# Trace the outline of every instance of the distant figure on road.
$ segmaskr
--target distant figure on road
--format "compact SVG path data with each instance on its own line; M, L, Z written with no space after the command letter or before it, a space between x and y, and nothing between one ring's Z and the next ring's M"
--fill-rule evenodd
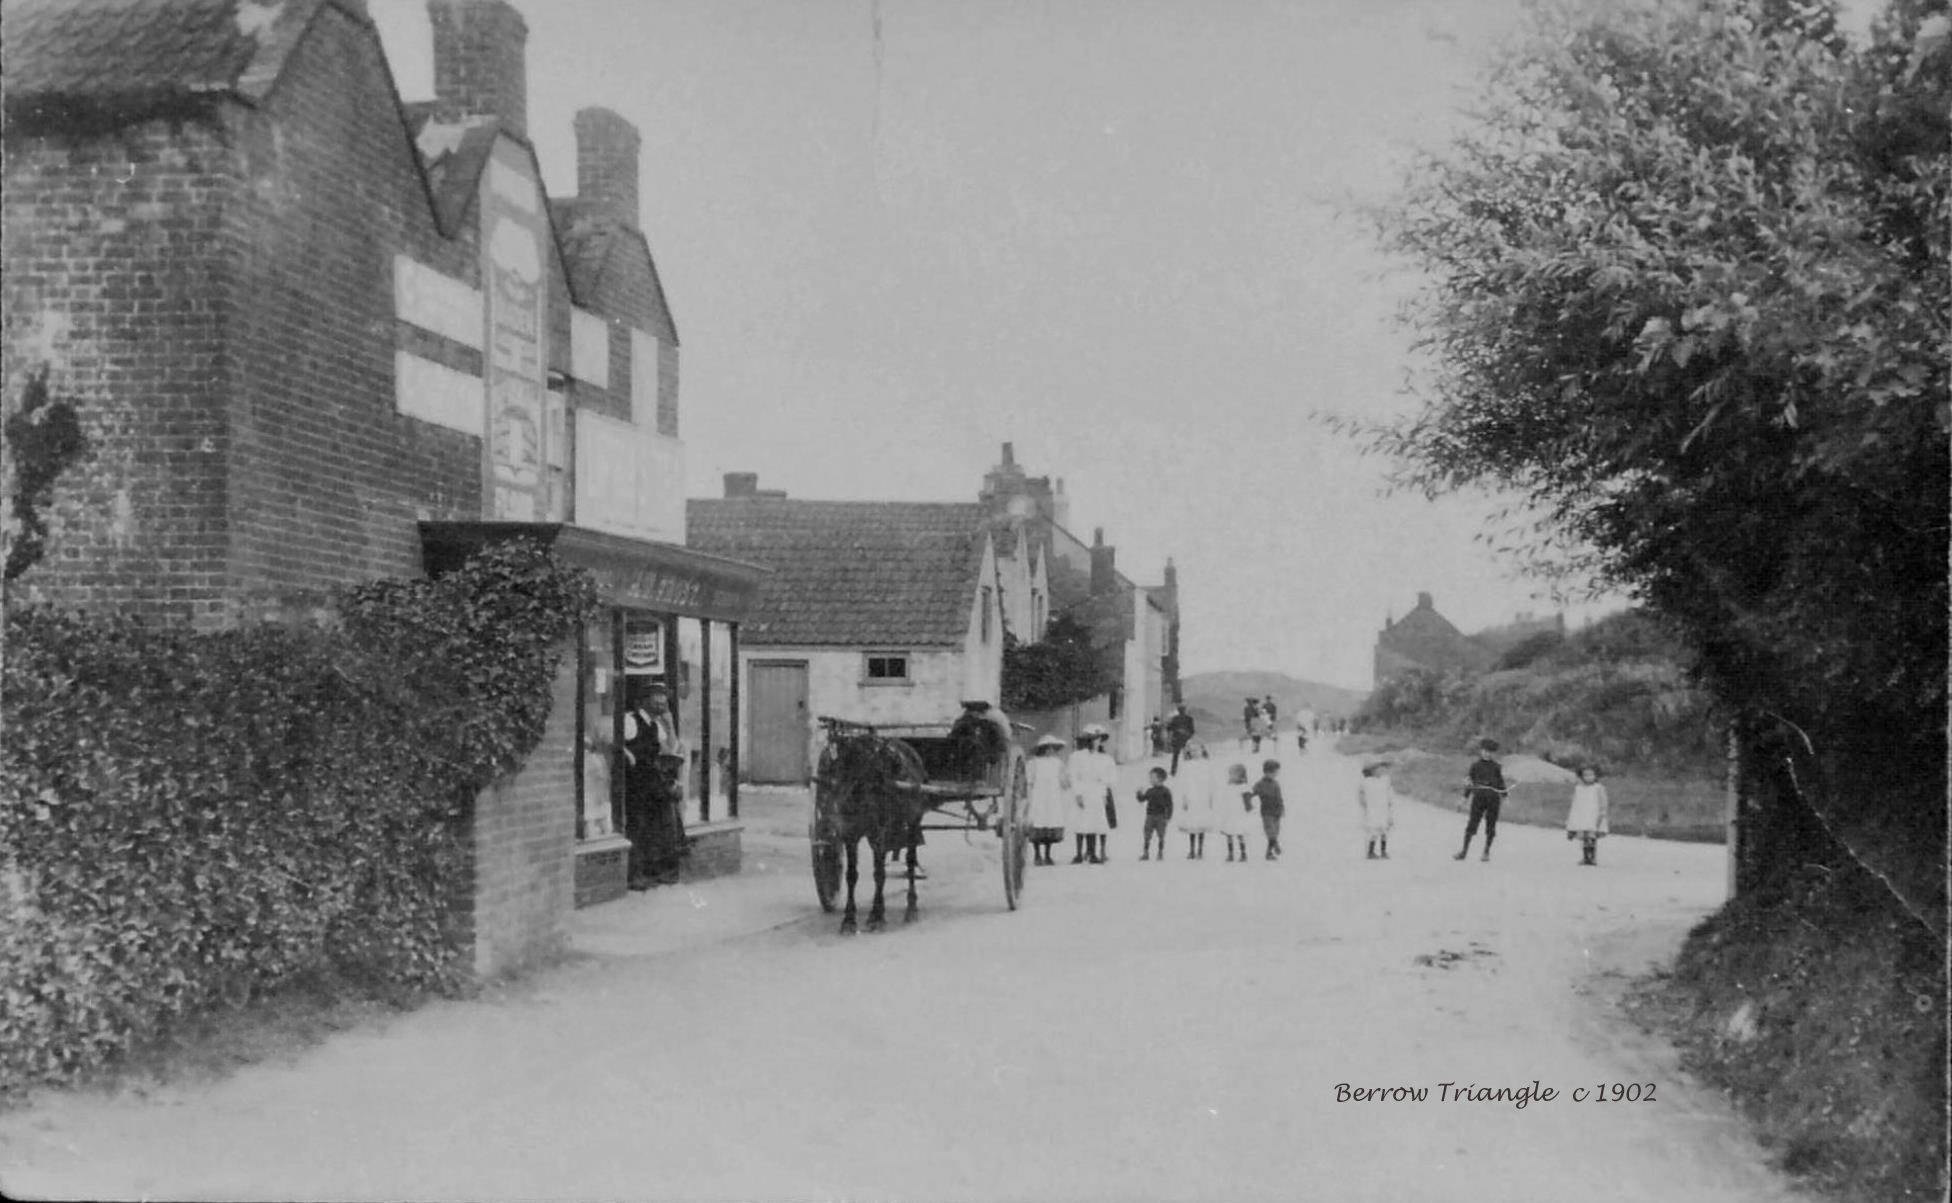
M1167 721L1167 733L1172 755L1171 772L1177 772L1179 761L1184 748L1195 733L1195 722L1182 701L1176 705L1175 712Z
M1202 859L1204 854L1204 836L1212 828L1214 817L1214 801L1217 784L1214 778L1214 766L1204 743L1196 740L1190 743L1172 784L1179 827L1189 838L1188 859Z
M1155 715L1150 721L1147 728L1147 732L1152 754L1158 756L1165 755L1167 750L1166 739L1166 728L1159 716Z
M1454 860L1465 860L1473 838L1482 820L1485 830L1485 842L1481 860L1490 860L1500 805L1508 790L1496 754L1500 747L1495 739L1485 739L1480 742L1478 759L1470 766L1465 794L1469 802L1469 812L1462 850L1454 856Z
M1600 783L1600 768L1590 764L1581 768L1574 790L1566 822L1567 838L1580 840L1582 848L1581 866L1596 866L1597 841L1608 833L1608 819L1609 799L1604 785Z
M1261 707L1267 718L1270 732L1276 729L1278 722L1278 704L1272 695L1267 695L1264 699Z
M1248 780L1246 767L1238 762L1229 766L1226 785L1218 791L1216 802L1220 830L1227 840L1228 850L1227 861L1236 860L1235 849L1238 844L1238 859L1242 864L1247 861L1247 837L1256 826L1256 796Z
M1174 811L1174 799L1171 790L1166 786L1167 770L1156 766L1150 770L1150 787L1138 793L1138 798L1145 809L1142 861L1150 859L1150 851L1154 835L1158 836L1159 860L1165 860L1168 823Z
M1362 780L1359 787L1359 803L1367 844L1366 859L1388 859L1387 840L1393 825L1393 788L1388 772L1388 762L1379 760L1366 763L1362 769Z
M1279 840L1281 822L1285 812L1285 804L1277 778L1281 766L1278 761L1270 759L1263 762L1263 776L1253 787L1267 843L1266 860L1275 860L1283 853Z
M1271 723L1264 709L1256 708L1249 722L1249 739L1251 743L1251 750L1255 753L1260 753L1262 742L1272 735Z
M1061 753L1065 744L1057 736L1047 734L1038 740L1028 765L1029 811L1030 836L1036 850L1035 865L1054 865L1050 848L1066 834L1064 825L1070 813L1069 788Z

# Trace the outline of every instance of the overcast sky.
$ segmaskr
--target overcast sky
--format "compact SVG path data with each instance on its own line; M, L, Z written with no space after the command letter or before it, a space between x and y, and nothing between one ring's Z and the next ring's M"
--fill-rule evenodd
M1392 299L1407 286L1338 202L1387 192L1413 145L1441 142L1481 52L1515 21L1516 0L1064 0L1019 4L957 0L516 0L529 21L529 125L551 193L574 193L573 111L602 104L636 122L643 135L643 223L680 331L682 420L692 496L718 495L722 472L744 470L804 498L971 500L1006 439L1030 474L1063 477L1080 537L1102 525L1128 577L1155 583L1169 554L1180 568L1185 668L1265 668L1366 689L1375 630L1425 590L1465 630L1556 607L1476 541L1487 504L1382 496L1383 468L1308 418L1317 409L1374 417L1401 407L1408 335L1391 327ZM430 33L420 0L371 0L404 97L431 96Z

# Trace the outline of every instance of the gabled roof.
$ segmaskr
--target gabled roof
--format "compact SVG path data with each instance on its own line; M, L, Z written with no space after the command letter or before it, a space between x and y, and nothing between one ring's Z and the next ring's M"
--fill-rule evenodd
M886 647L961 646L966 636L987 542L984 507L971 503L847 502L765 498L689 500L687 507L687 545L692 549L761 564L772 569L741 632L742 642L750 645Z
M324 0L6 0L0 11L5 27L4 85L11 110L21 106L103 107L157 105L229 94L256 103L274 86L284 62Z
M614 248L620 241L628 244L631 251L641 255L658 303L671 330L674 342L678 341L676 324L645 234L633 224L618 218L606 202L581 196L547 200L553 221L559 232L564 262L572 293L579 298L594 298Z

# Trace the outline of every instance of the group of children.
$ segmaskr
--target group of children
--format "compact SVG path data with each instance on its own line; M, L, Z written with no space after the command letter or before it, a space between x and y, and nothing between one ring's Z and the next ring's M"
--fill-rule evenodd
M1250 785L1245 764L1230 764L1224 783L1216 779L1207 748L1196 739L1187 745L1174 774L1161 765L1150 769L1150 785L1136 794L1143 811L1142 859L1166 858L1168 831L1175 817L1188 839L1187 859L1204 859L1206 834L1218 830L1227 841L1227 860L1245 862L1256 817L1266 840L1265 860L1281 857L1280 828L1285 812L1277 760L1264 760L1260 779ZM1106 747L1111 734L1095 723L1081 731L1068 761L1060 756L1065 743L1051 734L1039 740L1028 767L1030 837L1039 865L1055 864L1052 848L1070 831L1078 843L1072 863L1106 863L1105 840L1117 821L1116 789L1117 767ZM1485 739L1468 773L1465 795L1469 806L1463 846L1453 859L1464 860L1481 825L1485 831L1482 859L1489 861L1501 803L1509 791L1497 758L1498 742ZM1386 759L1364 763L1358 797L1368 859L1388 859L1395 798ZM1566 822L1567 838L1581 842L1581 866L1596 865L1597 843L1608 831L1608 799L1595 765L1581 768Z
M1159 859L1166 859L1168 832L1174 818L1188 838L1188 859L1204 859L1206 834L1218 830L1227 841L1227 861L1247 862L1249 837L1257 823L1267 842L1265 858L1272 861L1281 855L1280 829L1285 807L1278 781L1279 761L1264 761L1260 781L1249 784L1245 765L1232 764L1225 783L1216 781L1207 747L1195 740L1184 749L1176 774L1158 766L1150 770L1150 785L1135 796L1143 811L1142 860ZM1062 757L1064 742L1052 734L1039 739L1027 769L1029 796L1028 824L1036 865L1055 864L1053 849L1069 832L1078 842L1072 863L1105 864L1105 839L1117 821L1116 764L1105 748L1110 732L1094 723L1080 732L1068 761Z

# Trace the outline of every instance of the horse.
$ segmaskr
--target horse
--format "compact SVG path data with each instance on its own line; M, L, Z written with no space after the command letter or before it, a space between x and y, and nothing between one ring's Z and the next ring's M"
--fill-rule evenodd
M852 935L857 927L855 892L858 879L858 844L865 837L872 853L875 891L867 922L868 931L880 931L885 925L884 893L888 852L906 850L907 894L904 922L912 922L917 916L916 868L921 819L928 806L924 794L907 786L919 786L927 777L920 757L909 744L865 731L834 731L820 767L820 780L836 802L837 828L832 837L845 849L846 904L840 931Z

